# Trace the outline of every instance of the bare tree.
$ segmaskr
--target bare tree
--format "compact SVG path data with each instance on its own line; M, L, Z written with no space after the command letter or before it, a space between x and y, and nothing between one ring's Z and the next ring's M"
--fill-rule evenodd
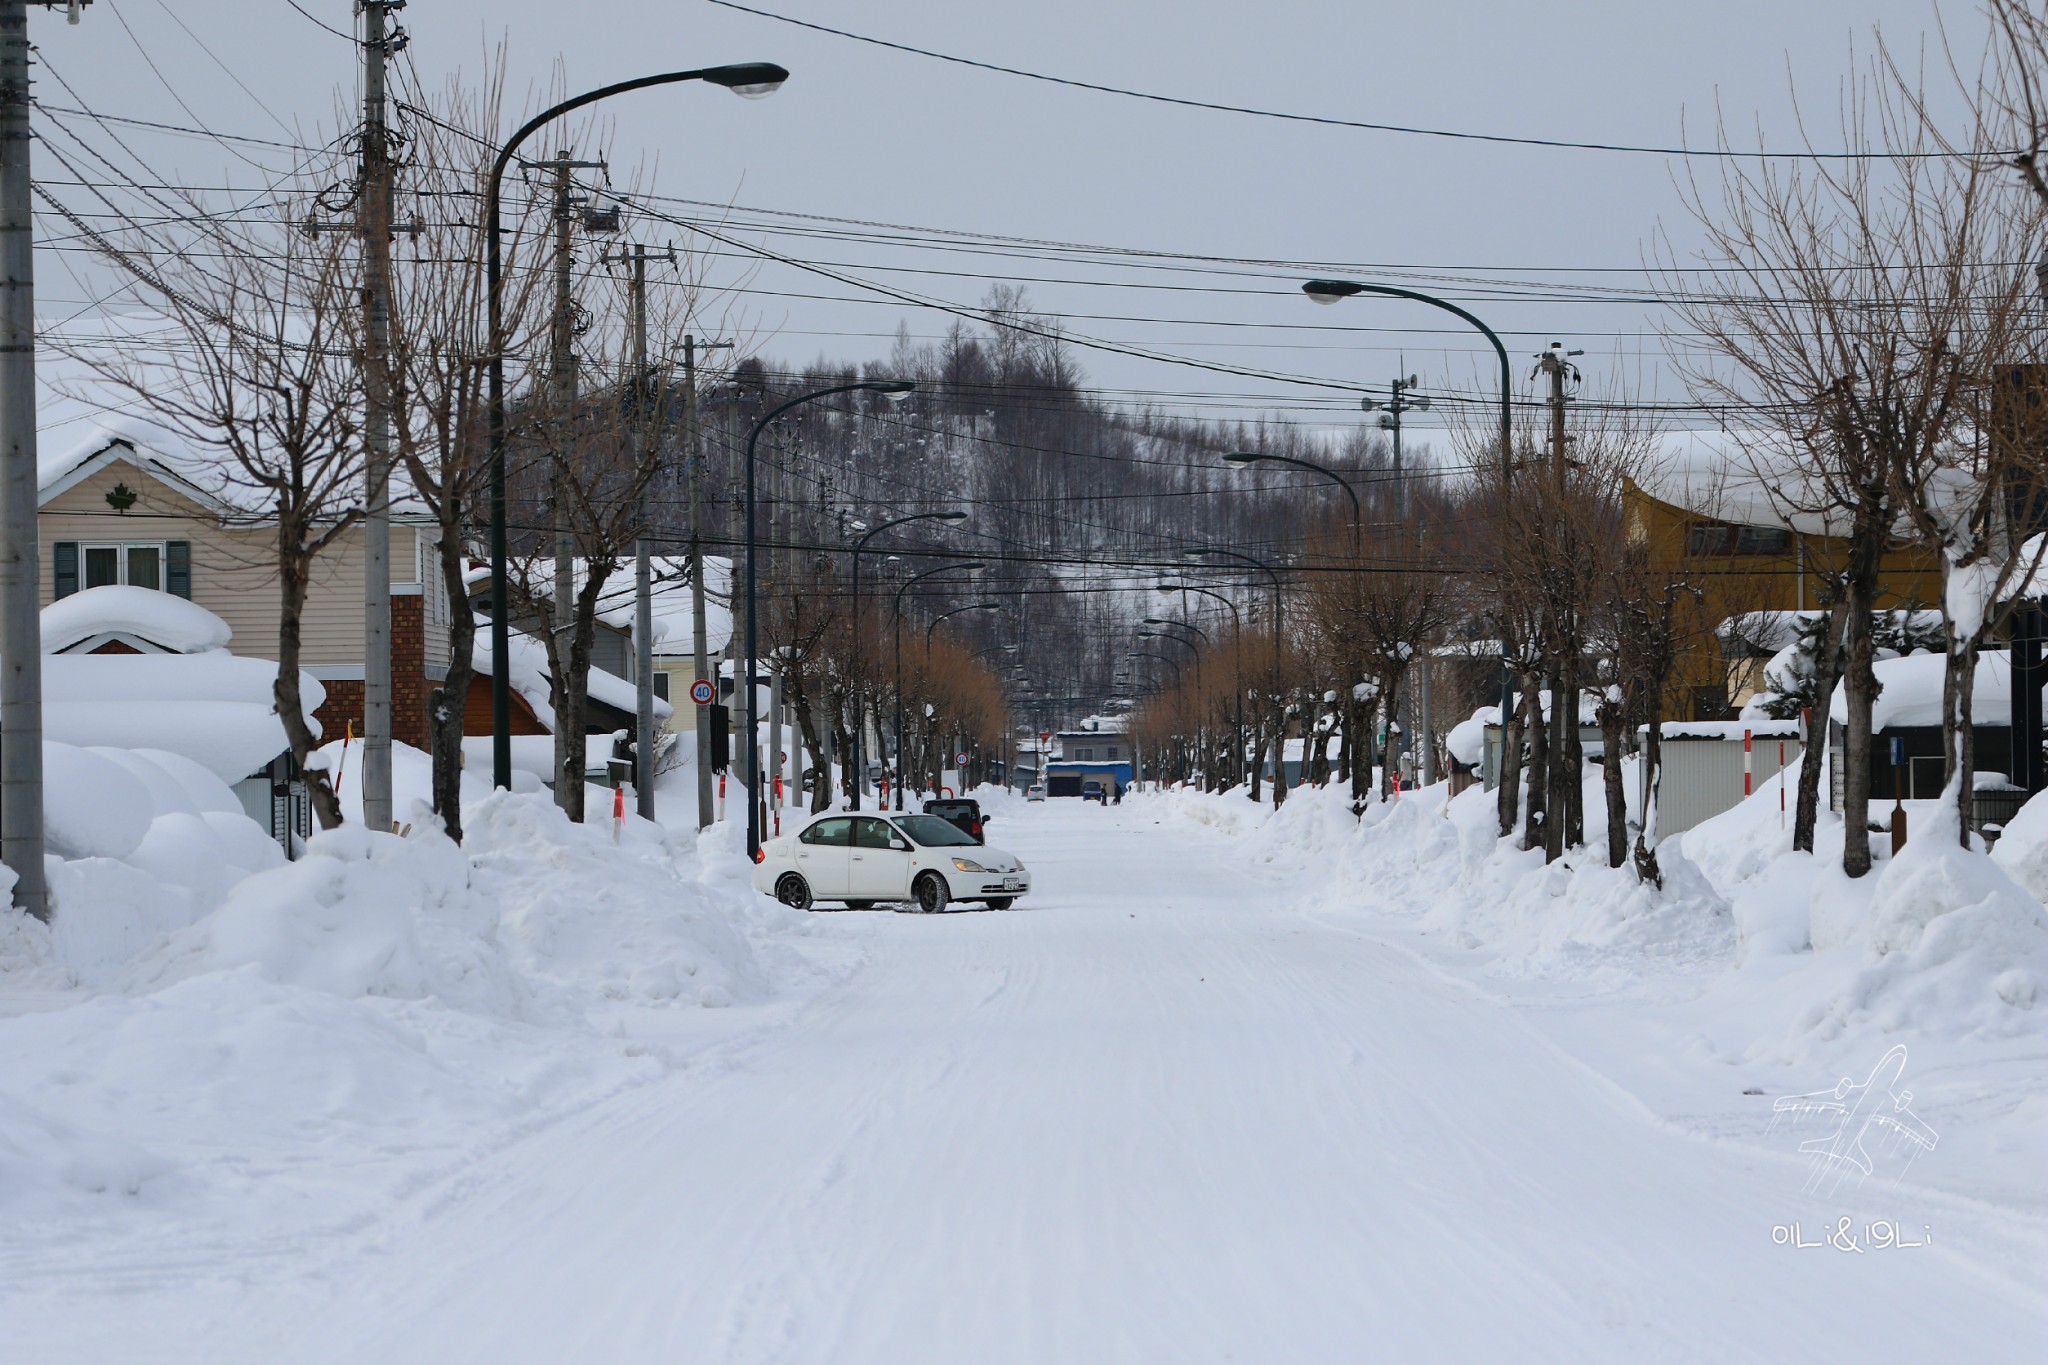
M1675 307L1705 345L1675 352L1697 398L1725 409L1757 477L1776 489L1786 509L1816 517L1846 542L1839 603L1846 707L1842 760L1845 872L1859 877L1871 868L1868 818L1875 681L1872 626L1883 554L1902 528L1941 541L1957 518L1930 511L1926 493L1956 462L1995 364L2010 356L2026 272L2013 267L2019 245L2037 235L2038 211L2027 214L1976 160L1946 156L1913 102L1877 73L1854 84L1843 103L1843 136L1861 158L1793 164L1725 161L1717 194L1691 187L1691 207L1705 234L1706 277L1671 269L1682 286ZM1976 649L1971 643L1954 653L1953 668Z
M314 757L319 744L301 691L304 613L318 563L361 518L362 387L350 340L360 272L355 243L342 237L305 234L276 219L249 223L197 213L194 226L174 250L144 229L86 230L87 239L128 276L130 292L163 319L171 336L155 335L147 347L83 345L57 337L52 344L83 364L201 457L191 475L235 509L223 521L269 531L279 599L275 706L323 829L338 826L342 814L332 781Z

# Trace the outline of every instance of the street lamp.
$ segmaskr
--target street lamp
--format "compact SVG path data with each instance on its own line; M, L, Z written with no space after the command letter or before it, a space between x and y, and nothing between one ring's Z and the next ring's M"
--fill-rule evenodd
M1271 455L1255 452L1235 452L1223 456L1224 462L1244 469L1261 462L1283 464L1311 471L1333 481L1349 498L1353 511L1352 527L1355 557L1362 557L1362 530L1363 522L1361 502L1356 491L1349 482L1332 469L1320 463L1288 456Z
M930 657L934 632L939 624L953 616L969 612L1000 609L1000 604L994 601L985 601L953 609L939 614L928 624L925 642L926 668L929 675ZM900 702L900 634L899 630L899 701L898 706L899 724L898 745L900 754L902 743L900 724L901 709ZM901 784L899 780L898 797L898 810L902 809L902 799ZM935 727L928 723L926 727L928 746L931 740L930 732ZM931 708L927 708L929 722Z
M487 426L490 461L490 532L493 755L493 783L502 789L511 787L511 714L509 672L509 601L507 583L506 450L502 300L502 179L520 144L537 129L569 112L616 95L660 85L701 80L753 99L772 93L788 79L788 70L772 63L744 63L660 74L613 84L559 102L528 120L502 146L491 168L486 187L486 248L487 336L490 349Z
M853 633L851 660L853 715L852 756L853 778L850 810L859 811L866 778L863 747L864 737L864 718L862 704L861 644L863 632L860 610L861 593L860 556L868 541L888 530L921 520L960 521L968 515L960 509L919 513L897 518L870 530L855 543L852 549L852 619Z
M1237 551L1216 547L1187 549L1186 555L1191 558L1225 558L1237 561L1264 572L1269 577L1272 593L1272 631L1273 637L1271 669L1275 709L1275 772L1276 808L1284 799L1285 775L1284 760L1285 703L1280 690L1282 610L1282 583L1278 571L1263 561ZM1248 798L1257 800L1257 777L1255 773L1249 785Z
M1243 708L1244 696L1242 650L1241 645L1232 652L1234 671L1234 749L1231 776L1233 781L1242 775L1245 762L1244 748L1245 732ZM1211 589L1183 582L1179 585L1163 582L1156 585L1156 591L1166 594L1191 592L1212 598L1221 603L1231 612L1238 642L1243 640L1243 620L1238 607L1229 597ZM1147 623L1158 623L1152 618L1147 618Z
M1189 630L1207 642L1210 638L1205 630L1191 622L1153 616L1142 618L1144 624L1150 625L1173 626ZM1172 591L1170 585L1160 585L1161 591Z
M1510 476L1512 467L1511 368L1505 347L1499 336L1478 317L1448 301L1428 294L1396 287L1345 280L1316 279L1303 283L1302 289L1314 302L1327 305L1363 293L1402 298L1424 303L1455 315L1481 332L1495 349L1499 363L1499 413L1503 487Z
M1000 604L993 601L985 601L953 609L938 615L928 624L925 645L926 654L928 659L933 641L933 633L939 624L953 616L972 611L1000 609Z
M1149 658L1165 663L1173 670L1173 680L1176 687L1180 686L1182 675L1180 662L1172 658L1154 651L1132 651L1125 657L1132 659Z
M916 583L943 573L959 571L974 572L987 566L978 560L944 564L908 577L896 591L892 604L892 628L894 661L895 719L895 809L903 810L903 703L901 657L901 611L904 594Z
M760 861L760 757L757 732L756 690L758 618L757 589L756 473L758 440L763 431L782 414L798 406L827 397L850 392L873 392L893 401L903 401L916 387L913 380L870 380L830 386L794 396L766 412L752 427L745 446L745 494L746 722L748 813L747 846L750 860Z

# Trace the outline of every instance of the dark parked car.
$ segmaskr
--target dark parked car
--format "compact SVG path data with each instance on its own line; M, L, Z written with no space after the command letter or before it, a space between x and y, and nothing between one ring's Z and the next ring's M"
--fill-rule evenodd
M986 843L983 830L986 820L977 801L972 799L952 798L941 798L927 801L924 806L924 813L945 820L971 837L978 843Z
M1108 804L1108 795L1101 783L1091 780L1084 783L1081 794L1084 801L1093 801L1106 805Z

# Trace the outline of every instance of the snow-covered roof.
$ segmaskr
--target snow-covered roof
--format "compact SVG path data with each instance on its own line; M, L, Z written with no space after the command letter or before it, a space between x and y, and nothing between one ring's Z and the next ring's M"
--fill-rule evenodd
M509 634L509 668L507 677L510 688L524 700L540 723L552 732L556 725L556 715L552 707L549 666L544 642L521 631ZM589 670L587 693L591 698L630 714L637 709L637 692L634 684L594 665ZM480 621L472 655L474 670L487 677L493 674L491 645L487 622ZM657 696L652 702L657 723L673 715L671 704Z
M231 783L250 775L287 748L287 738L273 706L277 664L216 649L194 654L49 655L42 660L44 737L71 745L164 750L189 758ZM301 686L308 715L326 700L324 687L302 672Z
M1634 485L1650 497L1701 516L1738 525L1789 528L1806 535L1843 535L1848 527L1848 512L1826 510L1828 499L1804 485L1786 456L1760 447L1750 448L1723 432L1688 432L1668 442L1659 455L1634 474Z
M650 556L650 611L656 655L681 658L694 654L694 621L688 556ZM729 646L733 632L733 615L729 605L734 566L729 556L705 557L707 653L720 653ZM630 634L635 622L636 581L630 562L608 577L598 603L598 619L615 630ZM537 596L551 598L554 592L550 566L543 561L530 587ZM465 583L472 593L490 581L490 568L486 565L473 567L465 574ZM587 579L587 561L578 558L572 570L579 585Z
M1900 728L1939 727L1942 721L1945 657L1939 654L1928 653L1877 661L1873 669L1882 690L1872 705L1872 731ZM1985 650L1979 654L1972 695L1972 721L1979 726L2003 726L2011 724L2010 660L2007 650ZM1846 692L1838 684L1830 703L1830 719L1841 724L1847 720Z
M46 654L60 653L103 636L131 636L158 646L166 652L188 654L227 647L233 632L223 619L195 603L161 590L125 585L105 585L76 592L41 609L42 648Z
M1759 719L1724 721L1665 721L1659 726L1663 740L1707 740L1741 742L1747 733L1753 740L1798 738L1799 726L1795 720ZM1638 736L1646 733L1648 727L1637 727Z
M694 654L694 625L688 556L654 556L650 558L650 610L656 654L677 657ZM705 562L706 653L723 652L731 642L734 618L729 606L733 569L730 557L706 555ZM631 569L612 578L600 600L600 611L621 629L630 631L633 623L635 583Z

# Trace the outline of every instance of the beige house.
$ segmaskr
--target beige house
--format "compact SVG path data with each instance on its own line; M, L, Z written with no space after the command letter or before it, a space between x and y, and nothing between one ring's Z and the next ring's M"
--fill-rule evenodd
M272 526L238 496L232 502L203 484L176 458L153 449L142 433L104 430L72 455L43 463L40 475L41 602L45 605L86 588L116 583L158 590L192 601L219 616L232 628L231 653L272 660L276 659L280 609ZM436 528L423 518L398 515L391 530L393 642L393 733L398 740L424 747L426 696L446 674L450 605L436 562ZM303 620L302 668L327 688L327 702L317 714L328 736L338 736L349 721L361 728L364 667L363 538L356 527L318 560Z

